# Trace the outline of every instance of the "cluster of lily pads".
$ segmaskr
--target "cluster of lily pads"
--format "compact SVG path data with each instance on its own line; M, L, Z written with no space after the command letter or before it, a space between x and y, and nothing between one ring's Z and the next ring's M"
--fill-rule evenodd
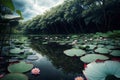
M60 45L68 45L72 46L72 48L64 51L64 53L68 56L83 56L79 59L86 63L89 63L98 59L103 60L107 60L112 58L113 57L120 57L120 35L119 37L120 31L112 31L114 32L108 31L110 32L104 33L97 32L96 34L90 33L92 34L88 34L72 35L51 35L47 36L49 35L39 36L33 36L32 40L36 39L35 40L41 41L41 44L46 45L50 43L56 43ZM86 57L88 57L87 60L86 59L85 61ZM89 59L91 60L88 60Z
M8 73L2 78L0 80L28 80L28 78L24 73L28 72L29 71L33 68L33 64L27 62L27 61L31 61L39 59L38 58L38 56L34 54L36 53L29 47L30 41L28 39L24 38L21 39L11 39L9 43L11 45L9 46L4 46L2 56L5 57L9 57L7 61L7 63L9 63L8 67L7 68L9 72L10 73Z
M105 61L105 64L109 64L113 65L114 63L118 63L112 67L109 67L111 70L111 72L107 72L113 75L114 75L114 74L118 76L116 76L114 77L120 78L118 75L119 75L119 72L118 74L113 73L114 71L112 69L116 68L117 65L118 67L120 63L115 61L111 63L112 62L107 60L113 60L113 58L118 58L120 59L120 31L115 31L111 32L103 33L98 32L95 34L89 34L75 35L55 36L57 35L53 36L49 36L41 37L40 36L34 39L39 40L43 39L42 40L41 44L46 45L50 43L56 43L60 45L70 45L73 47L70 49L64 50L63 53L68 56L72 57L76 56L81 58L79 59L85 63L90 64L93 62L98 61L96 60ZM97 76L97 74L95 78L94 79L94 74L93 77L88 76L90 75L89 73L94 72L94 68L93 70L92 68L93 71L90 72L89 68L89 66L87 70L85 70L85 75L88 79L92 80L92 79L94 80ZM108 76L106 73L106 76L104 74L103 78L104 76L103 80L104 80L106 79L104 78ZM104 70L104 67L101 67L99 68ZM98 65L97 63L94 65ZM100 65L104 65L104 64L100 64ZM107 67L106 69L108 70Z
M102 36L95 38L91 37L93 38L87 38L83 41L85 41L85 43L83 42L79 42L82 40L77 39L77 43L76 41L73 41L74 45L73 43L73 48L65 50L66 51L63 51L65 55L72 57L75 56L79 57L80 55L80 60L83 61L83 62L88 64L87 68L85 68L84 74L87 78L89 80L116 80L120 79L120 72L118 67L120 67L120 61L119 63L120 59L120 37L111 38L106 36ZM96 63L99 62L105 62L103 63ZM94 61L94 65L93 63ZM116 61L113 61L114 60ZM93 73L94 72L96 73ZM110 74L112 75L109 75Z
M119 45L120 41L120 38L113 39L105 37L103 37L105 38L101 37L98 39L92 38L92 40L88 39L85 40L88 40L84 42L86 43L82 42L79 41L82 41L78 39L78 43L77 41L74 45L73 43L73 48L66 50L63 52L68 56L83 56L79 58L81 59L79 60L81 60L86 63L89 63L94 61L98 59L102 60L106 60L110 59L114 57L120 57L120 43ZM89 40L91 41L88 41Z
M62 36L58 35L54 35L50 36L52 35L47 36L49 35L42 37L44 36L40 36L34 37L36 36L32 37L36 40L40 40L38 41L42 40L40 44L47 45L50 43L56 43L60 45L70 45L73 47L70 49L64 50L63 53L68 56L72 57L76 56L81 58L79 59L85 63L90 64L91 64L91 63L96 61L97 63L97 61L104 62L104 61L109 64L113 60L117 60L113 62L113 64L119 61L120 61L120 31L114 31L112 32L110 31L106 33L102 33L98 32L95 34L89 34L73 35L66 35ZM114 66L119 66L119 63L112 67L114 68L116 67ZM119 76L115 76L119 78L120 78ZM111 70L113 68L111 67L110 67ZM92 72L94 72L93 70ZM94 78L92 79L94 80ZM104 78L103 80L105 80ZM112 63L111 64L112 66ZM103 67L102 68L103 70ZM112 72L111 73L112 75Z

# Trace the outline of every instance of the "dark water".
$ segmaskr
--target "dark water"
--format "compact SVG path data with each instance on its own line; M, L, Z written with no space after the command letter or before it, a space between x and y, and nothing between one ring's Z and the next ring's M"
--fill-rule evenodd
M35 69L35 67L40 69L40 73L39 75L35 75L31 74L31 71L30 71L26 73L24 73L28 76L29 80L74 80L75 77L79 76L83 76L82 69L83 71L83 63L81 62L79 57L69 57L64 54L63 51L67 49L71 48L71 46L66 46L64 45L62 46L55 43L53 43L46 45L41 44L41 41L42 39L35 40L29 39L30 44L29 49L30 50L34 51L39 58L38 60L33 60L33 61L25 59L26 62L29 62L33 64ZM10 38L13 39L23 39L28 37L21 35L20 35L14 35ZM6 73L8 73L7 71ZM23 67L24 69L24 66Z
M59 54L54 52L52 53L43 53L44 51L43 49L43 52L38 51L36 55L40 58L39 59L35 61L29 61L31 62L35 65L33 66L36 67L40 69L40 74L35 76L36 75L32 75L30 72L26 74L29 76L30 80L57 80L55 79L60 80L74 80L75 77L79 76L83 76L82 71L82 69L83 65L81 61L81 64L79 58L75 57L77 58L72 58L72 59L66 56L62 53L60 54L62 55L57 55ZM34 49L36 49L35 46Z
M82 72L83 68L83 63L81 62L79 57L70 57L66 56L63 52L65 50L71 48L71 46L66 46L64 45L62 46L55 43L47 44L49 45L44 45L40 44L40 39L36 40L33 40L33 42L30 38L31 45L30 43L29 50L31 50L32 49L36 54L39 58L38 60L32 60L34 61L28 60L25 61L32 63L34 65L34 69L35 67L40 69L40 73L39 75L35 75L31 74L31 71L30 71L26 73L25 73L29 78L29 80L74 80L74 78L78 76L82 76L84 77ZM24 36L15 36L17 35L14 36L12 37L16 39L22 37Z

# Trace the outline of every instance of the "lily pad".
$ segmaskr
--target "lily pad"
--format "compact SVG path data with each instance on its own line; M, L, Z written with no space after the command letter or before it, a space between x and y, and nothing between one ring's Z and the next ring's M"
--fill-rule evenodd
M120 50L113 50L110 54L110 55L115 56L120 56Z
M106 48L98 48L94 50L96 51L94 52L102 54L106 54L110 53L110 50Z
M39 57L36 55L30 55L26 58L29 60L37 60Z
M64 53L65 54L68 56L72 56L70 57L75 56L81 56L87 53L83 50L81 49L77 49L73 48L71 49L65 50Z
M98 45L97 46L97 47L102 48L105 46L101 44L100 44Z
M115 49L115 46L114 46L108 45L110 46L106 46L107 49Z
M27 58L27 55L25 54L19 54L21 55L16 55L16 57L20 58L18 59L23 59Z
M32 69L33 68L33 64L29 64L23 61L19 62L21 63L16 63L8 66L8 71L11 72L20 72L18 73L26 72Z
M88 49L92 50L96 48L98 46L94 45L87 45L90 47Z
M8 74L1 79L0 80L28 80L28 77L26 75L19 73L10 73Z
M12 54L18 54L24 51L25 50L23 50L19 48L13 48L15 49L11 49L10 52Z
M105 60L110 59L108 57L103 55L97 54L88 54L80 58L80 60L86 63L89 63L97 60L97 59L101 60Z

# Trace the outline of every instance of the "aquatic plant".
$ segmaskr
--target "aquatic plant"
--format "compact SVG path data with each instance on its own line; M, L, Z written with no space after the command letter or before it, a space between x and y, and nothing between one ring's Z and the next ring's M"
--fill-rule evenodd
M100 60L108 60L110 58L108 57L103 55L97 54L86 54L86 55L81 57L80 60L86 63L95 62L93 61Z
M32 74L36 75L40 74L40 69L38 68L33 68L31 71Z
M84 80L84 78L80 76L79 76L74 79L75 80Z
M33 64L30 64L23 61L21 61L21 62L13 64L8 66L8 71L10 72L14 72L21 73L26 72L32 69L33 68ZM24 68L23 69L23 67L24 67Z
M109 54L113 56L118 56L119 58L120 54L120 50L114 50Z
M64 53L65 54L68 56L72 56L70 57L75 56L81 56L87 53L83 50L81 49L77 49L73 48L71 49L65 50Z
M98 63L94 62L87 65L87 69L86 67L85 70L83 72L85 76L86 76L88 80L119 80L120 78L120 68L119 70L120 66L120 62L114 61L106 61L102 63Z
M2 78L0 80L28 80L28 77L26 75L19 73L10 73L6 75Z
M98 48L94 50L96 51L94 52L102 54L107 54L111 52L112 51L106 48Z

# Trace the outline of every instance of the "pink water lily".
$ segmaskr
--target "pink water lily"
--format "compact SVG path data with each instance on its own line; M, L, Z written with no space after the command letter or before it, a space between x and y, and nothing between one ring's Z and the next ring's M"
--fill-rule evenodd
M0 74L0 78L4 77L4 74Z
M76 80L84 80L84 78L79 76L74 79Z
M35 75L41 74L40 73L40 69L39 68L36 68L32 69L31 73Z

